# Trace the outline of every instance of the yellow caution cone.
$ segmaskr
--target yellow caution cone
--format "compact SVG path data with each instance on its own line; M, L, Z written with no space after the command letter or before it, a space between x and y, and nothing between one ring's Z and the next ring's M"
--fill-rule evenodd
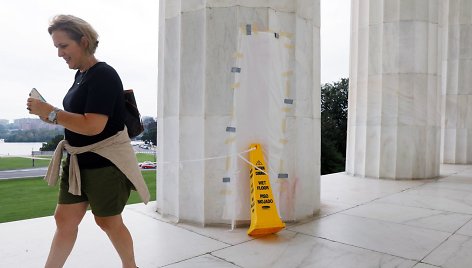
M276 233L285 227L285 225L280 218L277 211L276 205L274 201L266 166L260 144L251 144L251 148L256 148L249 152L249 160L251 164L250 173L250 177L251 181L250 185L251 195L251 222L250 227L247 233L252 236L264 235Z

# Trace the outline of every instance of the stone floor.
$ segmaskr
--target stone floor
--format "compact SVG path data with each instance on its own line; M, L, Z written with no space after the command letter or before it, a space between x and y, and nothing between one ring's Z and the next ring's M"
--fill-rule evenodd
M143 205L130 205L125 209L124 218L135 240L135 248L138 264L141 268L158 267L181 268L282 267L328 267L332 268L359 267L410 267L421 268L444 267L472 267L472 166L458 165L442 165L440 179L424 181L394 181L356 178L340 173L321 176L321 194L322 208L319 217L310 221L287 225L286 229L275 235L255 239L246 235L246 228L231 229L223 227L202 228L181 224L168 223L155 212L155 204ZM42 267L48 251L50 240L54 231L54 222L52 217L34 219L0 224L0 267ZM121 267L118 258L107 238L94 223L88 212L81 226L78 241L65 267Z

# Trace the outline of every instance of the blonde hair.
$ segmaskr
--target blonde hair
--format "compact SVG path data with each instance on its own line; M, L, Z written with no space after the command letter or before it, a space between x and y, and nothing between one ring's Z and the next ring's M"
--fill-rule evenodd
M69 37L70 38L79 44L80 44L82 37L86 38L88 42L88 47L86 47L87 52L88 52L92 55L94 54L99 43L98 39L98 35L91 25L82 19L71 15L57 15L52 19L48 28L48 31L50 35L55 31L60 30L66 32Z

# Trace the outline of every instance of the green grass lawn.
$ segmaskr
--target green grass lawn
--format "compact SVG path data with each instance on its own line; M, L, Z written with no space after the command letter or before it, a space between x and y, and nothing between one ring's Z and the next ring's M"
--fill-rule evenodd
M33 160L31 159L19 157L0 157L0 171L5 170L21 169L28 168L32 168L34 163L34 167L47 167L49 164L51 157L40 157L44 159L35 159L33 164Z
M149 154L141 153L137 153L136 155L138 162L150 161L155 162L156 162L156 158L155 154Z
M23 169L27 168L38 167L48 167L51 157L43 156L42 159L35 159L33 164L33 160L31 159L19 157L0 157L0 171L5 170ZM136 155L139 162L150 161L155 162L156 160L155 154L150 154L138 153Z
M0 180L0 223L53 215L56 206L58 193L58 187L49 187L45 181L39 178L6 180ZM156 200L156 170L142 171L143 176L148 186L151 196L151 200ZM128 204L132 204L142 202L136 191L132 191Z
M53 215L56 206L58 193L58 187L49 187L46 182L42 180L42 177L36 177L36 178L4 180L0 180L0 223ZM0 157L0 170L7 170L27 168L32 168L32 160L18 157ZM156 170L142 171L143 176L148 186L151 196L151 200L156 200ZM138 162L149 161L156 161L155 154L147 154L137 153ZM136 191L132 191L128 204L132 204L142 202ZM35 167L48 166L50 157L45 160L35 160Z

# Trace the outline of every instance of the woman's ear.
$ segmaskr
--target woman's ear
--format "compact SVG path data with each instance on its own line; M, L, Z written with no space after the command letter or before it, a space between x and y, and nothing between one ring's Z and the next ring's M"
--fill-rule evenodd
M89 46L89 42L87 38L84 36L82 36L81 39L80 44L83 48L87 50Z

